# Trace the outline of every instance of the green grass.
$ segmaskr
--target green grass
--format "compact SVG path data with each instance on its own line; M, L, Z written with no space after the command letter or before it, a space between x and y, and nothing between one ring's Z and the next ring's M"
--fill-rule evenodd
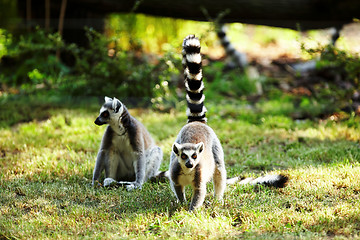
M46 109L46 116L27 122L19 117L20 123L14 125L10 122L3 123L0 131L0 238L29 239L71 239L75 238L108 239L156 238L169 239L217 239L221 238L270 239L332 239L360 238L360 119L350 116L348 120L336 122L330 120L294 121L289 116L294 109L287 101L283 100L284 108L277 101L261 102L251 107L245 102L213 102L207 100L209 125L215 130L223 144L228 176L257 176L267 173L283 173L290 177L290 183L283 189L232 185L227 187L223 204L213 200L212 184L208 184L208 193L203 207L194 213L188 213L186 205L178 205L168 183L146 183L142 190L129 192L123 189L112 189L94 188L90 185L96 155L105 127L99 127L93 124L100 106L93 100L88 104L76 107L66 104ZM179 130L186 121L184 110L181 106L167 114L145 109L131 109L131 113L146 125L164 152L164 160L160 169L167 170L171 146ZM41 113L41 104L29 100L32 111ZM18 109L14 107L13 112L18 114Z

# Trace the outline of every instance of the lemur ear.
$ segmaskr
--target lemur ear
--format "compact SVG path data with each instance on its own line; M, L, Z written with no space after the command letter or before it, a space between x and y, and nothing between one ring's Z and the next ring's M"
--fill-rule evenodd
M115 113L119 112L121 106L122 109L122 105L121 103L118 99L114 97L113 99L112 108L115 112Z
M179 151L180 145L179 144L175 142L173 145L172 149L175 154L178 155L179 155Z
M113 101L112 100L112 99L106 96L105 97L105 102Z
M204 143L203 142L199 142L201 143L196 144L196 150L199 154L200 153L203 151L204 147Z

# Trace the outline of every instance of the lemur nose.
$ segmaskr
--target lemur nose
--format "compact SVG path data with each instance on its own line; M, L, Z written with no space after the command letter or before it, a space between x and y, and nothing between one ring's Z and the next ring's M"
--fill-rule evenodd
M188 168L192 168L193 166L193 164L192 163L188 161L189 162L186 162L185 166Z

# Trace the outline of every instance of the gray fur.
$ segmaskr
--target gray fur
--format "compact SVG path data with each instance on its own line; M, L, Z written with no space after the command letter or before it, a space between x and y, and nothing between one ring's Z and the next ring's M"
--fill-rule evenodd
M205 124L207 120L205 116L206 110L204 104L202 74L200 48L200 41L193 35L189 35L184 39L183 46L183 63L188 106L187 114L188 116L188 122L180 131L173 145L168 173L171 187L179 202L186 202L185 188L188 184L192 187L193 193L189 210L191 211L199 207L203 204L206 193L206 185L212 178L214 183L214 195L217 200L222 200L227 183L231 184L239 182L240 178L227 179L225 166L223 149L219 140L212 128ZM270 185L278 187L286 183L287 178L279 175L274 175L279 177L265 177L255 180L253 184L259 184Z
M215 133L208 125L200 122L192 122L185 125L181 130L174 144L170 159L170 163L169 170L171 187L179 202L186 202L185 191L185 186L190 185L193 190L193 194L189 210L191 211L199 207L203 204L206 193L206 185L212 178L214 182L214 195L217 200L222 200L226 185L226 173L224 159L224 154L220 142ZM185 160L181 158L181 153L187 153L191 156L194 152L198 155L195 161L188 156L189 158ZM197 150L200 143L204 146L202 151ZM189 168L188 162L191 162L192 167Z
M127 109L118 99L105 97L105 102L100 111L100 115L95 122L98 125L108 124L102 139L101 145L97 157L92 180L93 186L98 180L103 170L105 170L104 186L117 185L125 185L128 190L141 188L142 184L150 178L155 176L159 173L159 169L163 156L162 150L157 146L147 130L141 123L131 116Z

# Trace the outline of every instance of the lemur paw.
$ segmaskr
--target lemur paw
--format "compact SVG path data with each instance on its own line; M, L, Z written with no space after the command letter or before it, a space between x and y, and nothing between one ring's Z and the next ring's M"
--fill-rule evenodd
M118 183L117 181L111 178L105 178L104 181L104 187L112 187L117 185Z
M136 182L127 182L121 181L117 183L124 186L125 186L125 187L127 191L131 191L135 189L141 189L142 186L140 186L142 185Z

